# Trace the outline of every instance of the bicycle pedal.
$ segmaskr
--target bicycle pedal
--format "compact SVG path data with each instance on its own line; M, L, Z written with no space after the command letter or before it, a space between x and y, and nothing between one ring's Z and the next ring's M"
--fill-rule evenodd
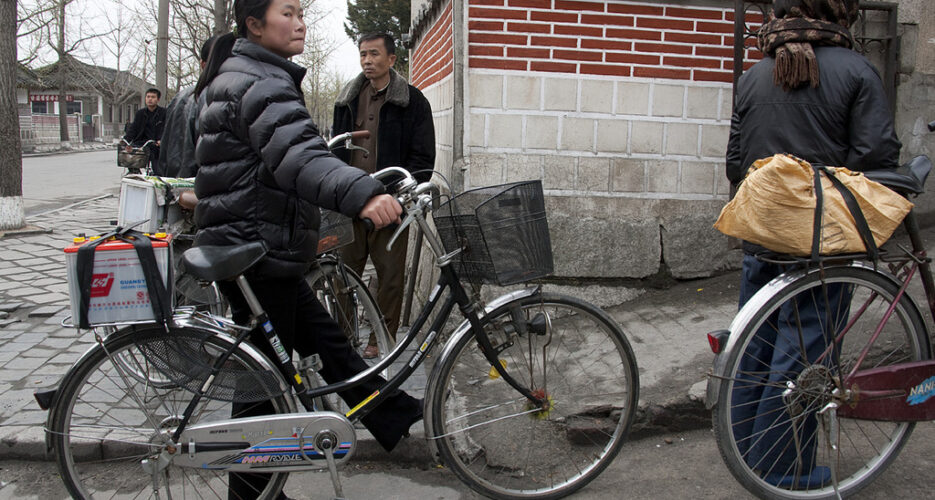
M296 365L298 370L306 370L310 369L317 373L322 369L323 365L320 358L319 354L313 354L302 358L298 361Z

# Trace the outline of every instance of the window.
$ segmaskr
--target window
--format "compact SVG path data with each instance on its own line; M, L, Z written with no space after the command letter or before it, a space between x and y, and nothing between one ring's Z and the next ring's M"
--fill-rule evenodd
M47 102L33 101L31 102L32 114L49 114L48 106Z
M82 110L82 101L72 101L67 103L67 114L81 114Z

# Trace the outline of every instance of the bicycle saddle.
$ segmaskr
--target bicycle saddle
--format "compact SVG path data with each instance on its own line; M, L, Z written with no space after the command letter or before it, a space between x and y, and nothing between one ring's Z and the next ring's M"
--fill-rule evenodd
M200 280L209 281L219 281L228 280L242 274L262 259L266 254L268 250L264 242L257 241L244 244L228 246L200 246L192 248L184 252L181 259L181 263L185 272Z
M932 168L931 162L927 156L921 155L903 165L895 169L887 169L864 171L863 174L869 179L880 183L897 192L904 194L921 194L924 190L924 185L928 175Z

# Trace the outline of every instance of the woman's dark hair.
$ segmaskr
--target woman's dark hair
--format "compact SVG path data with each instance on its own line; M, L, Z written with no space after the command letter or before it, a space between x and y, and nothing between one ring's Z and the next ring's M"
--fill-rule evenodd
M233 32L218 36L211 49L205 67L200 76L196 85L194 93L196 97L204 90L217 74L224 61L230 57L233 46L237 38L247 36L246 18L253 17L261 22L265 22L265 16L272 0L234 0L235 27Z

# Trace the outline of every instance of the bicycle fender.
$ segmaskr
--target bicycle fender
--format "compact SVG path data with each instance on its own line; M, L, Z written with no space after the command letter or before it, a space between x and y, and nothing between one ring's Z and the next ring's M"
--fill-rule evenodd
M725 347L720 354L716 355L712 364L712 368L708 376L705 403L707 409L712 409L718 400L721 382L727 375L727 364L734 350L738 348L740 334L758 311L776 293L787 285L808 275L821 272L820 268L797 270L778 276L761 288L738 312L732 321L728 329L730 333ZM836 265L832 267L846 267L861 268L881 274L889 279L898 286L902 284L892 274L882 268L863 262L851 262L850 264ZM905 295L918 310L918 305L910 295ZM826 269L833 266L825 266Z
M515 291L500 296L488 302L484 309L484 314L480 316L483 323L483 318L498 308L512 301L526 298L542 293L541 287L534 287ZM464 319L452 333L443 347L438 359L442 360L451 355L454 347L462 337L471 333L471 328L467 319ZM426 436L433 436L434 433L431 427L432 418L430 405L424 405L424 424ZM437 382L439 376L438 371L433 369L430 374L428 382L426 386L426 394L429 394L429 388L432 388Z

